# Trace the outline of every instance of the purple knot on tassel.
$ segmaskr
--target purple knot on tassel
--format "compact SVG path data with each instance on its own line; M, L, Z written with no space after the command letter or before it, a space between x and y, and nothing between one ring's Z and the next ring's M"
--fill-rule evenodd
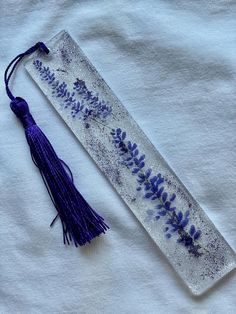
M36 123L31 114L29 110L29 107L27 103L23 98L19 97L15 97L11 102L10 105L11 109L20 120L22 123L25 129L30 127L31 126L36 124Z

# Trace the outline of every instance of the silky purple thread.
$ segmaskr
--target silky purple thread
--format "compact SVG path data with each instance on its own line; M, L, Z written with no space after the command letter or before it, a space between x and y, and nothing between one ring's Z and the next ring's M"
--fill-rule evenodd
M104 219L93 210L76 188L73 182L73 177L71 171L65 162L59 159L48 139L37 125L30 112L27 102L22 97L14 97L9 87L9 81L16 67L23 57L32 53L38 49L46 53L50 53L45 44L40 42L35 45L22 54L19 55L11 61L6 70L4 76L7 94L11 100L10 106L12 110L22 123L33 161L38 168L45 184L50 197L54 205L57 210L58 214L51 223L51 227L59 215L62 224L64 244L72 242L77 246L85 244L106 231L109 228L104 221Z

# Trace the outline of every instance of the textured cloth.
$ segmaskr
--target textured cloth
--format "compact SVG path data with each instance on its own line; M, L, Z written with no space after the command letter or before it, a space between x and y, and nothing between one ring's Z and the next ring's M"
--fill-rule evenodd
M104 78L203 208L232 247L236 250L236 213L235 209L236 189L236 144L235 140L236 118L236 1L225 0L215 1L161 1L157 0L143 1L100 0L82 1L6 1L0 0L0 70L2 74L9 61L19 53L27 49L37 41L46 41L62 29L69 31ZM208 314L235 313L236 303L235 295L236 285L235 272L229 275L206 294L199 298L192 297L160 251L93 162L22 67L13 80L13 93L26 99L36 120L50 140L59 156L68 163L74 175L76 184L81 192L93 207L104 216L111 229L106 235L94 240L91 245L81 248L63 247L61 226L58 221L51 230L49 225L56 213L38 171L32 162L23 129L9 108L9 102L1 83L0 141L0 313L24 313L135 314L194 313Z

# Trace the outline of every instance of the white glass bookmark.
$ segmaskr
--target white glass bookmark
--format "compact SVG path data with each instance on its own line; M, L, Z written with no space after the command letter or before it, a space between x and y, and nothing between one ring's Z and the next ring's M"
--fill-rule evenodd
M91 156L164 254L180 276L193 293L198 295L203 293L222 277L235 268L235 253L182 183L178 178L111 90L75 42L66 31L62 31L46 43L50 50L50 54L46 56L36 52L26 63L27 70Z

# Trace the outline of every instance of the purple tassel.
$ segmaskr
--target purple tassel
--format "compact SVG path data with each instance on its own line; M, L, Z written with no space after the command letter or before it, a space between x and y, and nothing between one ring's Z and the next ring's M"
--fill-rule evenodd
M79 192L74 185L72 175L68 167L63 161L59 159L48 139L37 125L30 113L28 105L25 100L17 96L10 104L12 110L21 121L25 129L25 133L28 144L30 148L32 159L35 164L39 169L50 196L58 212L62 224L64 239L64 243L74 242L75 246L83 245L90 241L95 237L105 232L108 228L104 221L105 220L92 209ZM55 218L54 220L51 225L53 225Z
M94 238L105 232L109 228L104 221L104 219L93 210L76 188L73 182L73 176L68 166L63 161L59 159L48 139L37 125L30 112L27 102L22 97L14 97L11 92L8 85L11 76L18 62L25 56L33 52L37 49L40 49L47 53L49 52L46 46L42 43L38 43L26 52L16 57L9 65L5 73L5 81L7 94L11 100L10 107L23 124L27 141L30 148L32 159L35 164L39 169L53 203L58 212L58 214L50 225L53 225L57 217L60 217L62 223L64 243L67 244L74 243L76 247L79 245L84 245L89 242ZM10 67L16 60L16 62L7 78L7 74Z

